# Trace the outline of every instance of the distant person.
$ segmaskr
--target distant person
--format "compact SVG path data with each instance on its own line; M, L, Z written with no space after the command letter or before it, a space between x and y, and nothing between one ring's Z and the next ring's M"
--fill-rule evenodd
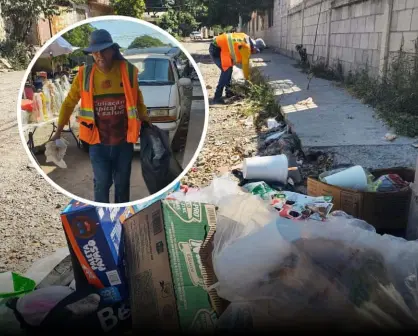
M248 81L249 73L249 61L251 54L256 52L255 48L249 36L244 33L224 33L214 38L209 47L209 53L214 63L220 68L221 72L218 83L213 100L213 104L225 104L223 96L223 92L225 88L226 97L229 98L233 96L231 89L231 83L233 70L233 66L241 64L243 68L244 76Z
M134 145L139 137L141 122L149 122L147 111L138 82L138 70L135 66L124 59L119 50L119 45L113 42L112 38L108 31L101 29L92 32L89 47L83 50L85 54L92 54L95 64L80 66L79 70L73 81L70 91L61 108L58 123L58 128L51 140L59 139L64 126L69 122L71 114L81 98L81 103L79 115L79 139L89 145L89 153L94 175L94 201L102 203L109 203L110 189L113 183L115 187L115 203L124 203L130 201L130 184L131 168L134 151Z

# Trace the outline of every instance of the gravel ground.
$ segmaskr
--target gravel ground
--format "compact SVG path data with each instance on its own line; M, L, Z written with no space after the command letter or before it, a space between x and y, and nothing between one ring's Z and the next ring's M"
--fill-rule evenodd
M257 135L253 125L247 121L247 117L242 112L242 103L238 102L230 105L218 105L210 106L208 131L203 149L199 155L194 167L189 172L185 177L182 182L187 185L202 187L207 186L213 178L213 176L229 170L233 167L241 163L243 158L253 156L256 151L257 143ZM214 91L218 81L220 72L216 65L212 64L208 58L208 43L202 42L196 43L184 43L187 49L196 60L204 78L209 98L213 97Z
M62 208L69 202L68 198L62 195L46 182L31 165L26 153L21 143L18 131L16 113L16 103L18 92L24 73L20 72L13 72L0 75L0 102L4 109L0 116L0 170L2 177L0 181L0 235L1 239L0 250L0 271L12 270L18 272L24 272L34 261L55 251L55 249L66 245L59 215Z

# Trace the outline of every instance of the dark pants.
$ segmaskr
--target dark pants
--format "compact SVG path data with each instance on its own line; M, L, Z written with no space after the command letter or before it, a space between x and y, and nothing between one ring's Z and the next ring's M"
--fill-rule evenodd
M130 185L131 167L134 153L133 144L128 143L124 143L120 145L108 145L98 144L90 146L89 151L91 161L94 175L94 198L95 202L106 203L110 203L109 198L110 188L114 182L115 188L115 203L124 203L130 201Z
M221 73L215 93L214 100L222 98L224 88L227 96L232 96L231 89L231 84L233 69L233 67L228 68L226 71L223 70L221 61L220 52L219 48L211 44L209 48L209 53L213 61L218 67L221 71Z

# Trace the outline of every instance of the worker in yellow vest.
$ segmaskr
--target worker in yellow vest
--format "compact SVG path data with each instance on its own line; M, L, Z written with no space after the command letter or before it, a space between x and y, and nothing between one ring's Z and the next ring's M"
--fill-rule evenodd
M214 63L220 68L221 72L213 100L213 104L224 104L223 93L225 88L227 98L232 97L231 87L231 83L233 68L234 65L242 65L242 67L245 79L249 79L249 61L251 54L255 53L256 51L251 39L246 33L224 33L214 38L209 47L209 53Z
M134 144L138 141L142 121L149 122L147 111L138 83L138 69L121 56L119 44L113 42L112 38L108 31L101 29L92 32L89 47L83 50L85 54L92 54L95 64L82 66L74 79L70 90L62 105L59 116L57 131L51 139L53 141L60 138L63 127L67 125L76 106L81 98L81 104L78 118L79 126L79 139L88 144L94 177L94 202L109 203L110 187L115 184L115 203L124 203L130 201L130 184L131 168L134 151Z

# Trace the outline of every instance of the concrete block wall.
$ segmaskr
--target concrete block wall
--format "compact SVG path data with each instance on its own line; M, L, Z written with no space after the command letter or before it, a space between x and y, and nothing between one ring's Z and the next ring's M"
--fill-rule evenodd
M246 31L256 38L262 37L269 46L290 57L299 58L294 46L301 43L307 48L308 55L315 60L321 58L330 65L341 64L344 72L354 71L367 66L371 73L377 75L384 71L390 57L399 51L402 41L404 50L411 53L415 52L415 42L418 38L418 0L307 0L296 2L292 0L274 0L274 26L256 31ZM250 23L245 27L251 27Z
M345 73L351 70L355 71L366 65L372 73L376 74L379 72L381 49L382 34L384 29L384 10L383 1L379 0L369 0L362 2L357 2L347 5L342 5L332 9L331 20L330 45L330 62L334 64L340 62Z

